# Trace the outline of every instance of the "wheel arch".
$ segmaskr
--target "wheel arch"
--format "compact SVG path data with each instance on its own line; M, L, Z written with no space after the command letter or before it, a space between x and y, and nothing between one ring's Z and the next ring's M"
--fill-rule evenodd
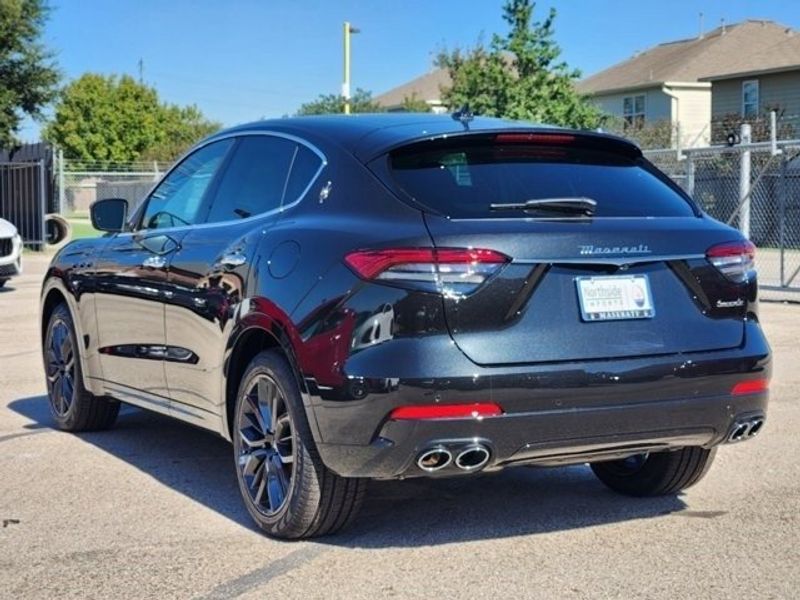
M63 303L71 317L77 344L79 348L79 355L83 384L86 389L95 395L106 395L98 380L93 378L96 371L95 364L87 357L88 341L74 296L65 289L60 279L51 278L46 281L42 291L40 309L40 347L42 351L42 357L44 362L44 343L49 322L54 310Z
M269 317L251 314L232 336L223 366L223 383L224 402L222 435L229 439L233 439L231 430L239 385L246 369L254 357L263 351L273 349L279 351L288 362L295 376L306 410L306 415L314 437L318 440L317 427L307 401L307 393L291 342L281 326Z
M58 305L63 304L72 312L66 297L62 291L55 287L45 293L42 301L40 331L40 341L44 342L47 332L47 327L54 310ZM75 321L73 315L73 322Z

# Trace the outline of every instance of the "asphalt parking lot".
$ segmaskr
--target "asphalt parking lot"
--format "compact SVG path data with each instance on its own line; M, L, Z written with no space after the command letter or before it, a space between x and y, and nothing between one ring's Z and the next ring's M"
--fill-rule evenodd
M551 470L524 468L467 479L372 484L364 510L354 528L338 536L311 542L274 542L255 531L237 493L229 444L208 433L134 408L125 408L114 431L77 435L55 431L47 408L38 339L38 294L46 259L27 255L25 275L9 282L0 299L0 598L385 598L721 598L795 598L800 596L800 406L796 393L800 387L800 305L762 304L762 318L776 357L770 412L763 434L753 441L722 448L708 477L678 498L632 500L609 493L584 466Z

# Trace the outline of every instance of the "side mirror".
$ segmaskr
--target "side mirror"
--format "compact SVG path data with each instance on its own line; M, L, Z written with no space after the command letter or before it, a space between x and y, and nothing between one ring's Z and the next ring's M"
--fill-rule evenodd
M120 198L111 198L97 201L90 206L90 213L92 226L97 230L114 233L123 231L128 209L128 204L127 200Z

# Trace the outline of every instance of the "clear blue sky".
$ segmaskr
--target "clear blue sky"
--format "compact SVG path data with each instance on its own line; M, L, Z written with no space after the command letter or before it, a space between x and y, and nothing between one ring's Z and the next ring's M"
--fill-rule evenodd
M156 87L163 99L180 104L196 103L207 115L227 125L293 113L300 104L322 93L339 93L342 67L341 34L343 20L349 20L363 32L353 37L352 87L362 87L378 94L429 70L437 50L473 44L483 32L485 36L506 30L501 18L502 0L247 0L222 2L218 0L51 0L53 10L46 32L46 43L57 52L58 62L67 81L87 71L138 75L138 59L144 60L144 81ZM566 61L589 75L654 44L698 35L698 13L705 13L705 30L718 26L722 17L730 24L748 18L767 18L800 29L800 0L672 0L637 2L629 0L540 0L536 9L542 17L549 6L557 7L556 35ZM27 140L37 137L38 126L28 123L20 135Z

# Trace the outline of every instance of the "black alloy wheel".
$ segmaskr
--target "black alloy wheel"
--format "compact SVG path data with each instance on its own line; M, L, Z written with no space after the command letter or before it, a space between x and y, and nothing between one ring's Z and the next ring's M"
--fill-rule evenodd
M75 350L69 325L61 318L52 320L45 350L46 370L49 397L52 411L57 416L65 417L72 405L75 393Z
M251 360L240 381L231 430L238 486L249 514L263 531L276 538L289 539L309 538L334 533L347 526L354 518L363 500L366 484L364 479L340 477L326 467L320 456L308 424L296 375L286 358L278 349L263 350Z
M49 406L53 417L59 429L73 432L105 429L113 426L119 411L119 401L100 396L95 396L84 387L81 365L80 347L76 342L75 328L70 311L64 303L55 307L49 318L46 334L43 341L43 349Z
M242 414L238 421L239 446L238 465L253 504L266 515L274 515L282 508L290 493L293 475L294 453L294 438L292 422L286 406L286 401L278 385L269 375L261 374L252 381L240 407Z

